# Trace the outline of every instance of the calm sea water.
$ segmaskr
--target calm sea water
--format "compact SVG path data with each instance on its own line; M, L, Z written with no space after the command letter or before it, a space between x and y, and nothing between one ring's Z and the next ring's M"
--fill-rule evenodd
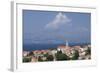
M66 45L64 44L23 44L23 50L26 51L39 50L45 49L43 50L48 49L55 49L60 45ZM91 43L69 43L69 46L81 45L80 46L89 44Z

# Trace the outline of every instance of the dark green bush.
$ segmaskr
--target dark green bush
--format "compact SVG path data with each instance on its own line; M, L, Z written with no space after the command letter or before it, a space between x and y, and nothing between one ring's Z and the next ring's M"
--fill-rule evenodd
M23 62L31 62L31 58L25 57L23 58Z
M56 57L57 62L58 61L63 60L69 60L69 57L65 54L60 51L58 51L55 55Z

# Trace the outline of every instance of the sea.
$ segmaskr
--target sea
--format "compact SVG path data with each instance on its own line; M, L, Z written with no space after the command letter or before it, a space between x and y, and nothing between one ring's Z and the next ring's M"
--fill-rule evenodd
M64 44L23 44L23 51L27 51L40 50L53 49L57 49L57 47L61 45L66 45ZM72 46L82 46L90 44L91 43L70 43L67 45Z

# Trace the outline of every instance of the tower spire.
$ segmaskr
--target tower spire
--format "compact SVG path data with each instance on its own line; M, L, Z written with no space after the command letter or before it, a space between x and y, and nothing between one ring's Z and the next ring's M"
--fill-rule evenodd
M66 46L68 46L68 41L66 39Z

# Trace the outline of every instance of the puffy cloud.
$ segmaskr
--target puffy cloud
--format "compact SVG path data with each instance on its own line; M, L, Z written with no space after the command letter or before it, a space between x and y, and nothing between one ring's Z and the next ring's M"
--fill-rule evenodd
M62 13L58 13L51 22L46 25L45 28L48 29L56 29L60 28L61 24L62 25L68 24L71 20L67 17L69 16L67 16Z

